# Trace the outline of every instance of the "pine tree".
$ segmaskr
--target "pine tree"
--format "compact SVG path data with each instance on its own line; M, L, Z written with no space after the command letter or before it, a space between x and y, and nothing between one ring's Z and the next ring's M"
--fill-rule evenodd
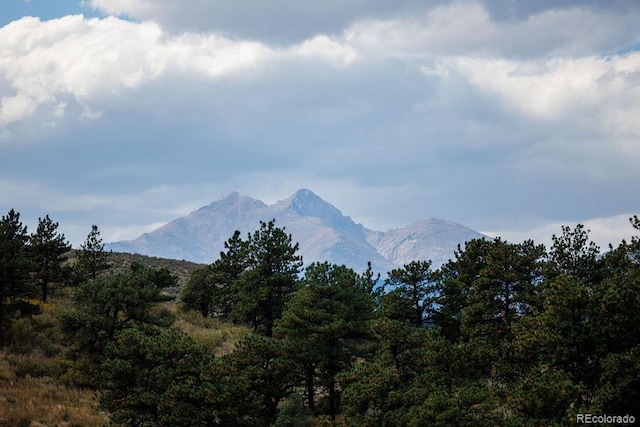
M234 293L233 286L247 266L247 243L240 238L240 231L236 230L231 238L224 243L226 251L220 252L220 258L210 265L195 270L191 275L180 296L183 306L188 309L192 309L201 313L203 317L214 316L225 318L229 317L238 298Z
M556 274L561 273L567 275L571 275L579 279L583 284L583 286L589 286L598 281L601 277L601 268L602 264L599 260L600 248L593 242L589 240L589 230L585 230L583 224L578 224L574 230L566 226L562 226L562 235L558 236L554 235L551 237L553 242L549 252L550 261L549 266L551 270L550 274Z
M147 332L157 331L159 327L169 326L173 321L172 315L166 311L158 310L158 303L174 299L161 293L164 288L175 286L177 279L165 269L156 270L133 262L129 271L125 273L103 276L90 280L79 285L76 292L76 308L60 315L62 330L73 344L72 348L73 358L80 360L79 369L89 376L80 380L88 381L91 386L95 380L95 371L103 360L106 347L113 340L117 333L125 329L135 327Z
M545 248L541 245L536 245L531 241L526 241L520 244L510 244L498 238L484 243L481 250L472 256L481 256L485 263L465 287L466 300L461 319L461 335L464 342L473 348L476 363L482 374L488 376L490 372L497 372L503 379L514 374L515 364L513 325L523 316L529 315L535 310L539 309L541 304L538 285L543 279ZM496 364L501 368L495 369Z
M70 250L71 246L65 239L64 234L58 233L58 223L52 221L47 214L44 218L40 218L36 232L30 236L29 248L29 252L33 262L34 273L33 278L41 290L41 297L42 301L46 302L50 291L50 286L54 283L62 283L68 280L70 271L68 267L63 266L63 261L62 256Z
M8 344L9 334L9 328L14 317L18 313L25 315L34 313L36 308L26 300L33 298L37 295L37 290L29 279L30 264L27 251L28 236L27 229L20 220L20 214L11 209L6 216L2 217L0 221L0 347Z
M244 385L245 391L241 393L241 397L236 399L233 404L238 404L244 408L243 415L252 418L256 425L272 425L276 419L280 403L293 392L295 385L295 367L294 362L284 356L282 343L272 337L265 337L257 335L250 335L241 341L234 352L223 357L222 363L228 368L227 375L232 376L236 382Z
M200 402L187 399L180 399L179 389L197 382L211 358L204 347L196 344L194 340L183 332L170 328L156 335L148 335L136 327L119 331L106 348L104 361L101 365L99 380L101 392L100 405L104 409L110 412L113 421L133 425L191 426L203 418Z
M276 327L276 337L283 339L290 358L297 363L305 388L308 405L311 409L315 408L316 386L323 387L327 395L329 415L334 419L338 409L338 388L337 377L339 373L351 366L356 357L366 350L365 342L370 336L370 321L373 317L374 304L368 277L359 276L352 270L344 266L331 265L327 263L314 263L306 269L303 285L287 305L282 317Z
M85 241L77 252L77 261L75 267L76 275L79 282L91 279L95 279L100 273L111 267L111 265L108 261L108 255L105 251L97 224L93 226Z
M215 290L217 284L213 276L213 271L211 266L207 265L196 269L191 274L187 282L180 293L180 300L184 308L190 310L194 310L198 312L204 317L210 316L214 311L212 296Z
M282 229L275 226L275 219L266 223L261 221L260 229L249 235L246 244L246 268L232 284L233 302L231 316L237 320L249 323L255 331L268 337L272 336L274 322L281 317L286 301L291 297L298 287L298 278L302 265L302 257L296 254L300 245L292 243L292 237Z
M431 314L436 295L435 283L430 261L414 261L405 265L400 269L395 269L388 273L388 277L385 281L385 290L388 286L392 289L383 299L383 310L388 317L406 321L415 326L423 326L429 320L425 317Z

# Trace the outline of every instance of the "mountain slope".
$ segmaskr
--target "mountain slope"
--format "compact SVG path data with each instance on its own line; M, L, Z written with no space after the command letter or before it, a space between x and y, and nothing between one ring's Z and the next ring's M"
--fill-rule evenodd
M288 198L270 205L236 192L228 193L212 203L167 224L134 240L106 244L106 249L116 252L136 253L165 258L182 259L200 263L210 263L219 257L219 253L224 250L224 242L232 236L235 230L240 230L244 237L259 227L259 221L267 221L275 218L277 227L284 227L300 245L300 252L306 265L315 262L327 261L338 264L343 264L362 272L370 260L375 271L385 272L414 260L423 259L433 259L435 269L452 256L458 244L482 235L461 225L449 221L433 219L418 221L408 226L383 232L368 230L362 224L358 224L335 207L307 189L301 189Z
M401 266L415 260L431 260L435 269L452 258L458 245L473 239L487 237L482 234L456 223L445 220L432 218L427 220L420 220L401 228L389 230L385 233L373 232L368 235L368 242L383 256L395 264Z

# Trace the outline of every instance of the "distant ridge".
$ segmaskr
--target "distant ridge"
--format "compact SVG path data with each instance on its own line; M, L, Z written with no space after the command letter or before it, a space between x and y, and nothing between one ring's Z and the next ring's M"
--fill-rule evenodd
M106 249L116 252L132 253L208 264L216 260L224 249L224 242L232 236L235 230L240 230L244 237L259 227L259 221L267 221L275 218L277 227L285 227L299 245L305 264L324 261L346 265L358 271L363 271L370 260L375 271L385 272L414 260L432 260L435 269L452 257L457 246L469 240L486 236L457 223L440 219L426 219L417 221L412 224L385 232L369 230L308 189L300 189L289 197L270 205L234 191L225 194L210 204L133 240L106 244Z

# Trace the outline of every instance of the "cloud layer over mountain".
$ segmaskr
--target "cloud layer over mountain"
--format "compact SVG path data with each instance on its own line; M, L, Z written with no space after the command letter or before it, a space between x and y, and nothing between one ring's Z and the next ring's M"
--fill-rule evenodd
M21 3L25 13L0 24L0 193L0 210L17 209L31 226L46 213L57 219L76 246L96 222L109 240L131 238L203 205L214 195L235 188L272 203L301 186L317 189L361 221L379 229L395 228L426 216L448 218L511 240L525 236L544 241L563 224L587 223L602 246L630 235L626 217L640 211L635 182L639 181L640 95L640 5L636 2L593 0L547 1L402 1L307 2L208 1L88 0L72 9L66 2ZM56 4L64 13L52 20L53 10Z

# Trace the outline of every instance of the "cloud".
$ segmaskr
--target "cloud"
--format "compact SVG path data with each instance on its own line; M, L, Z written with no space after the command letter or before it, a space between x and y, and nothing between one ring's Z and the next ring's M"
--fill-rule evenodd
M327 35L340 33L347 26L360 17L392 16L403 13L423 5L420 0L399 0L391 2L383 0L354 0L347 2L336 0L327 0L320 2L309 0L279 0L272 2L249 0L216 0L212 1L188 0L177 2L169 0L90 0L90 6L106 14L129 17L139 20L157 22L172 33L197 32L210 32L226 35L235 39L259 40L282 47L300 43L321 34Z
M640 200L632 195L638 178L638 135L640 58L638 52L614 53L638 41L638 7L624 11L573 1L561 9L520 1L513 11L499 14L497 5L513 2L433 2L427 9L416 2L372 2L370 14L358 0L340 13L336 2L297 5L290 1L283 10L305 9L297 24L309 27L301 33L285 28L273 38L245 38L243 30L260 21L256 31L265 32L282 17L267 23L266 6L242 14L229 2L93 0L93 6L117 15L94 20L75 15L44 22L26 17L0 29L0 179L9 183L0 190L0 204L56 211L70 217L77 210L88 225L96 222L107 227L134 227L165 222L228 191L239 190L254 197L278 200L301 187L309 187L370 228L398 227L423 217L442 217L484 230L530 230L570 218L581 221L640 210ZM216 25L228 18L239 31L219 30ZM187 17L197 15L203 27L186 23ZM220 12L210 25L204 25L214 11Z
M148 85L164 76L180 79L202 78L212 80L245 78L277 67L279 71L320 60L339 67L346 67L359 60L372 64L385 58L399 58L421 62L428 75L434 76L433 67L439 67L440 72L457 72L465 75L471 83L539 116L553 116L573 100L594 104L602 101L604 91L633 105L637 98L625 90L636 82L638 57L632 54L610 61L598 56L533 59L525 61L506 58L514 51L527 52L527 42L546 55L594 53L605 47L613 49L626 46L640 37L640 31L618 29L636 27L629 24L640 15L621 16L612 13L599 16L595 11L582 8L547 11L516 24L494 21L483 5L476 2L458 2L432 8L410 17L402 16L388 20L361 19L332 36L319 34L282 49L260 42L245 41L211 33L169 33L152 21L132 22L113 17L86 19L79 15L42 22L36 18L23 18L0 29L0 63L4 84L0 84L0 127L34 115L41 107L54 109L62 103L74 102L81 106L83 118L100 117L111 101L99 108L100 100L119 100L132 90ZM122 1L116 2L94 2L93 6L112 12L143 14L155 8L155 3ZM628 132L638 132L633 112L627 108L604 117L604 122ZM585 48L572 46L579 39ZM595 123L589 116L586 122Z
M624 240L630 241L631 237L637 234L637 230L633 229L628 220L633 214L621 214L607 217L592 218L581 222L589 232L589 240L595 242L600 248L601 252L607 252L610 244L615 248ZM566 222L552 222L550 223L540 224L529 228L491 231L483 232L486 234L493 237L499 236L513 243L519 243L530 238L537 243L544 243L548 250L553 243L552 238L553 234L558 236L562 234L562 226L568 226L573 229L578 223Z
M492 60L468 58L456 58L445 62L450 70L463 74L475 87L496 97L506 104L507 108L515 108L526 114L545 120L554 121L578 120L581 125L592 126L600 123L611 126L615 129L628 129L635 133L634 123L619 121L625 117L620 112L629 112L629 107L636 109L640 104L635 102L640 76L640 53L632 53L627 55L606 58L595 56L577 59L571 58L564 58L529 61ZM599 120L595 120L594 114L599 114ZM605 116L601 117L604 109Z
M37 225L37 218L47 214L60 223L61 230L76 248L84 240L92 224L98 224L102 232L102 236L105 241L113 241L138 237L142 233L152 230L179 216L183 216L212 201L210 194L220 194L222 190L214 185L209 187L201 186L188 187L182 186L160 185L138 189L121 189L117 191L98 189L90 191L63 189L57 186L0 177L0 200L3 206L8 200L12 204L6 207L6 211L13 208L22 214L22 219L31 229Z
M3 53L0 59L0 67L14 94L1 93L3 105L1 125L20 120L33 114L38 107L45 106L56 108L60 102L60 97L70 96L81 105L100 93L113 93L124 88L134 87L160 73L163 63L148 53L151 47L160 37L160 28L151 24L134 24L111 18L99 19L85 19L81 16L68 16L60 19L43 22L36 18L23 18L0 29L0 48Z
M640 30L634 24L640 17L640 10L623 13L608 10L602 11L579 7L547 10L537 14L527 16L513 22L496 21L483 4L477 2L455 2L439 6L408 17L401 17L394 19L370 19L358 20L345 30L345 38L357 49L385 56L413 57L456 56L468 55L474 58L490 58L495 57L520 59L556 56L582 56L613 52L637 43L640 38Z
M0 94L2 109L0 113L0 127L32 116L39 108L59 109L59 105L72 101L82 106L82 116L86 118L98 118L103 113L95 105L104 100L116 100L123 97L129 92L147 85L163 76L171 76L175 80L187 80L195 77L212 81L224 78L237 79L246 71L262 69L269 63L280 60L320 60L340 66L347 65L356 59L356 53L349 47L325 36L319 36L287 49L277 51L260 43L234 40L212 34L184 34L177 36L168 35L156 24L149 22L134 23L112 17L101 19L86 19L81 16L69 16L44 22L36 18L23 18L0 29L0 69L6 82Z
M561 9L554 1L514 1L500 0L470 1L434 1L428 3L412 0L387 1L379 0L355 0L348 3L332 0L320 3L309 1L281 1L268 3L252 0L233 1L225 0L208 1L188 0L179 3L169 0L91 0L90 5L104 13L156 22L171 32L211 32L228 35L233 38L257 40L282 46L296 44L319 35L339 35L344 32L361 47L386 52L391 50L398 54L457 54L480 53L524 57L552 55L586 55L595 52L612 52L637 42L639 31L636 25L640 12L640 7L625 3L584 0L565 1Z

